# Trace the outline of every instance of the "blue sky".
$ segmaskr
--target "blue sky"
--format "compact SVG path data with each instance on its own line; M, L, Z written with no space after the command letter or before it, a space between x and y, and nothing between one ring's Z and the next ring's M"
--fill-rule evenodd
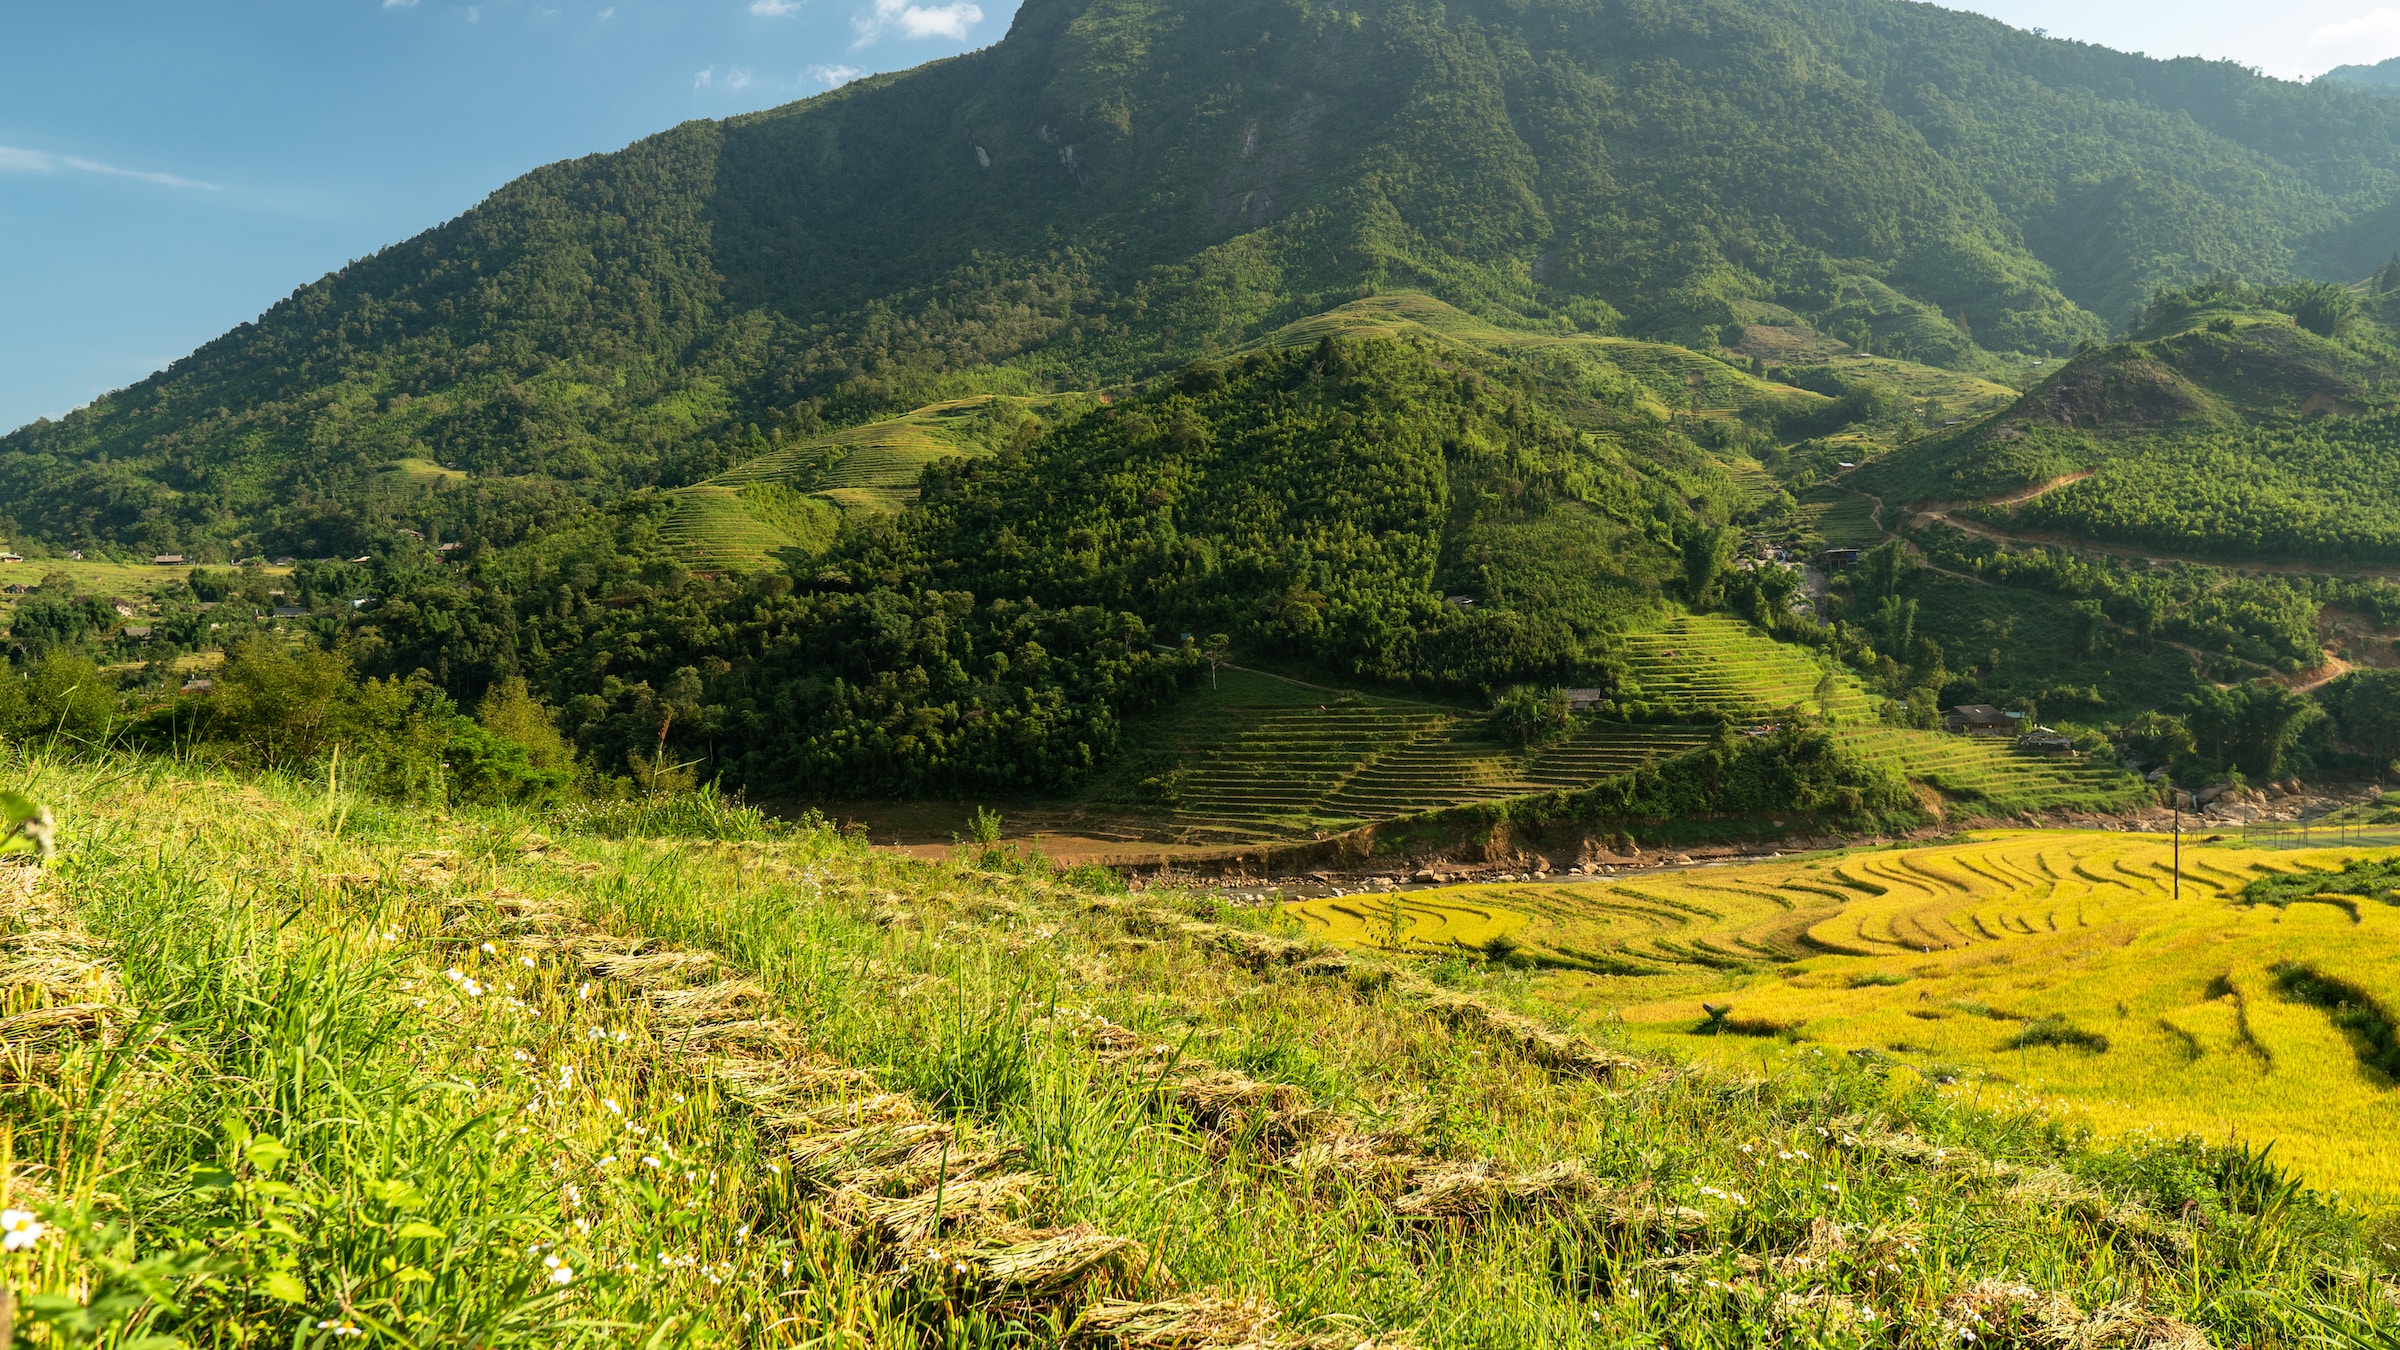
M452 217L513 176L546 161L610 149L688 118L725 116L801 98L860 72L893 69L988 44L1005 34L1016 0L67 0L0 0L0 429L62 412L145 376L331 269ZM2290 78L2337 64L2400 55L2400 7L2349 0L1962 0L1958 4L2014 23L2157 55L2229 56Z

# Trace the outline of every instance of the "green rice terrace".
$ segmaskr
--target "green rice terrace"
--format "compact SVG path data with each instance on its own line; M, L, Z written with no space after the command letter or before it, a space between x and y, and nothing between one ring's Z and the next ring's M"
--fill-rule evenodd
M818 553L831 536L837 514L890 515L914 502L924 470L941 459L989 455L1026 417L1051 412L1061 401L1060 395L1034 398L983 395L927 405L903 416L858 426L776 449L675 494L675 511L664 531L668 540L700 566L755 570L786 550Z
M1876 521L1873 501L1862 495L1833 485L1819 485L1798 494L1799 510L1793 515L1795 541L1828 548L1866 548L1881 543L1886 536Z
M1144 822L1136 832L1197 844L1305 837L1444 808L1578 788L1696 748L1711 735L1704 725L1581 718L1567 736L1531 748L1505 744L1478 710L1334 689L1246 669L1227 669L1173 707L1132 725L1120 763L1085 795L1090 806L1135 808ZM1824 667L1805 649L1774 642L1739 621L1718 616L1684 617L1624 639L1635 697L1679 715L1767 720L1790 708L1817 714L1824 693L1838 734L1861 754L1937 791L1946 804L1984 813L2125 807L2141 796L2140 781L2114 767L2030 755L2005 742L1881 725L1879 699L1853 674Z

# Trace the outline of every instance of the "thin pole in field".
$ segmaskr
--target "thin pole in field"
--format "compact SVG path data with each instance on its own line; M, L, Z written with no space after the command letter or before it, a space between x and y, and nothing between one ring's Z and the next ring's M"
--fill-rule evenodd
M2175 807L2173 852L2174 858L2174 899L2179 902L2181 897L2181 870L2180 853L2181 839L2182 793L2171 788L2171 798Z

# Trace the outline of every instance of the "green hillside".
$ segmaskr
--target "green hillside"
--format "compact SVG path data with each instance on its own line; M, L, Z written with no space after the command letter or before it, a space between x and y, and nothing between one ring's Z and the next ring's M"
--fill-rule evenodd
M901 416L811 438L766 452L704 482L671 492L675 510L660 529L663 541L699 565L753 571L795 558L816 556L832 542L839 515L890 516L913 504L925 469L946 458L987 456L1008 445L1027 423L1093 402L1084 396L1015 397L980 395L930 404Z
M404 506L374 496L383 464L428 459L510 495L553 482L595 499L635 486L684 486L818 435L963 393L1097 387L1230 350L1367 294L1419 290L1503 328L1739 348L1764 321L1791 323L1883 357L1983 374L2018 369L1994 354L2061 354L2136 318L2152 291L2230 268L2260 279L2362 276L2391 253L2386 209L2400 190L2400 110L2367 95L2278 83L2225 63L2159 62L2017 32L1971 15L1873 0L1709 0L1665 10L1628 0L1467 1L1437 9L1377 0L1340 12L1266 0L1167 11L1135 0L1032 0L994 48L728 122L691 122L620 151L536 170L454 221L330 276L138 386L0 440L0 526L70 544L122 541L139 549L353 555L400 523L457 524L457 484Z
M2310 560L2322 563L2388 563L2400 559L2400 519L2389 507L2400 487L2387 453L2397 424L2387 380L2400 366L2400 349L2382 322L2389 271L2361 292L2327 285L2264 289L2227 279L2157 297L2128 339L2077 357L1995 418L1872 467L1859 482L1899 500L1993 503L1966 514L1997 527L2135 545L2201 558Z

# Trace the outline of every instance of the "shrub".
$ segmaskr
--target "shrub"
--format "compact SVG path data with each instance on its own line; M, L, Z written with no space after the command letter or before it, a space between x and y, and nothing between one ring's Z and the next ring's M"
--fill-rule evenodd
M2075 1027L2062 1016L2054 1014L2027 1023L2015 1034L2002 1043L2005 1049L2019 1049L2049 1047L2078 1049L2093 1053L2104 1053L2111 1047L2108 1038L2104 1035Z

